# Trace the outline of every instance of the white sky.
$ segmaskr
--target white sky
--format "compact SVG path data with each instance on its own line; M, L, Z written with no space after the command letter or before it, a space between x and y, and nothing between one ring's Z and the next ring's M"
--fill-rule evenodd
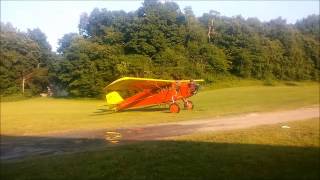
M56 50L57 46L57 41L65 34L71 32L78 32L78 26L80 15L83 11L89 13L96 7L101 8L106 8L109 10L116 10L133 11L139 8L143 1L134 0L128 1L121 0L115 1L5 1L1 0L1 22L11 22L14 26L23 31L38 27L47 35L49 43L52 45L53 50ZM241 15L246 18L251 17L256 17L263 21L269 21L270 19L274 19L280 16L287 20L288 23L295 23L297 19L301 19L311 14L319 14L319 1L264 1L197 1L176 1L182 9L187 6L191 6L196 16L200 16L204 13L213 10L219 11L222 15L229 16Z

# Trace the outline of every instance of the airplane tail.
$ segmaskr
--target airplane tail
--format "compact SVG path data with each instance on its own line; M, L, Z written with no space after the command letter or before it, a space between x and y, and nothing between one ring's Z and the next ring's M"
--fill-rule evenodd
M114 107L124 101L120 94L116 91L113 91L107 94L106 95L106 99L108 107L111 109L116 108Z

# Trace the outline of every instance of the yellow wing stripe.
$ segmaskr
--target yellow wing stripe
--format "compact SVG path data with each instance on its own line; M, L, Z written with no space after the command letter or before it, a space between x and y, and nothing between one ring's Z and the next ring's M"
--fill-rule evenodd
M108 90L116 90L112 88L116 87L119 84L126 82L141 82L146 81L153 82L157 83L157 82L162 85L170 84L176 81L177 80L165 80L161 79L145 78L129 77L125 77L118 79L110 84L103 89ZM199 80L193 80L196 82L202 82L205 80L201 79L197 79ZM181 82L188 82L191 80L178 80Z

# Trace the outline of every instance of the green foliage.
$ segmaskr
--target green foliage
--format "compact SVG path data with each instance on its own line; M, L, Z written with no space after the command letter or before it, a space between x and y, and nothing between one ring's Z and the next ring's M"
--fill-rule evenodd
M36 95L47 90L47 86L49 86L48 73L48 68L52 62L53 58L51 47L47 41L44 33L42 33L40 29L28 30L28 33L21 32L14 28L11 24L7 23L8 24L1 23L1 48L0 55L1 59L0 68L0 85L1 95L7 95L21 93L23 79L25 79L25 96L31 96Z
M13 28L11 24L7 24L1 23L1 39L0 37L1 44L1 48L0 55L1 59L0 63L1 67L0 76L0 89L2 95L17 93L20 91L21 87L22 78L28 74L33 72L37 65L40 61L41 57L41 51L38 43L29 38L27 34L20 32ZM31 82L27 85L33 85Z
M67 33L69 34L65 34L61 39L59 39L58 45L59 43L59 48L57 50L58 53L64 53L64 50L69 47L70 47L71 43L75 37L76 38L78 35L75 33Z
M30 39L34 40L38 44L41 49L49 50L49 51L51 50L51 46L50 45L47 41L47 38L45 34L38 28L31 30L29 28L27 34Z
M297 21L297 23L295 25L301 32L308 35L312 35L318 38L320 38L320 28L319 23L320 19L319 15L318 15L312 14L314 15L309 15L308 17L304 18L301 20Z
M67 91L71 96L84 96L93 97L98 96L101 92L106 83L115 78L119 73L115 67L117 62L116 55L121 52L121 47L104 45L100 45L99 43L95 42L88 41L80 37L75 39L71 43L70 41L70 46L65 49L63 54L64 58L61 60L57 61L52 70L55 72L55 82L59 88L54 91L58 91L62 89Z

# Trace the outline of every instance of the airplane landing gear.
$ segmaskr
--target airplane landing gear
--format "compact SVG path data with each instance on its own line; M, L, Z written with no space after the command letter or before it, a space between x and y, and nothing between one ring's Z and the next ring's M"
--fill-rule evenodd
M187 99L184 103L184 108L188 110L192 110L194 106L193 105L192 101L188 100Z
M178 104L176 103L172 103L171 105L170 103L169 109L171 113L179 113L180 112L180 108Z

